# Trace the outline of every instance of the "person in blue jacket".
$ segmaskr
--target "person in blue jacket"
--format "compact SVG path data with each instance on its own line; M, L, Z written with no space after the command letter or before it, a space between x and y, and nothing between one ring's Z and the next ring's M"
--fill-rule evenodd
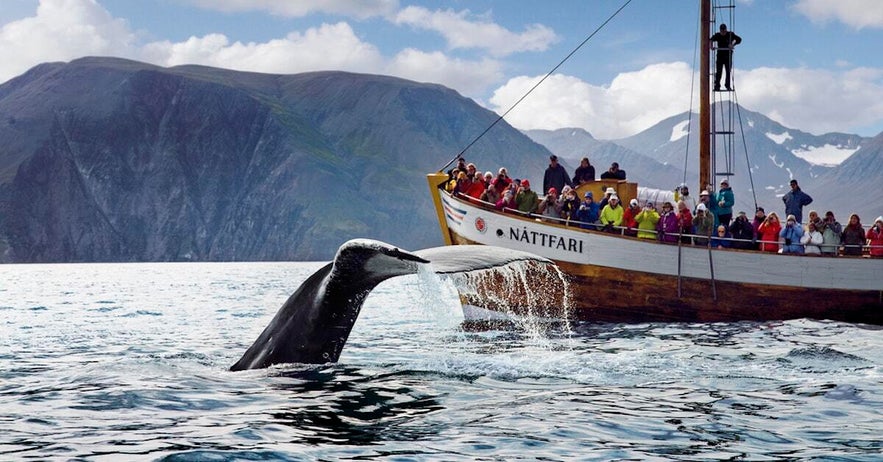
M600 209L599 204L593 200L593 194L591 191L587 191L584 195L584 201L582 201L576 213L577 220L581 222L580 227L587 229L596 229L595 224L599 221Z
M804 254L804 246L800 242L804 232L803 228L796 219L795 215L787 215L786 223L778 235L785 241L781 249L781 253Z
M798 184L797 180L793 179L790 182L791 191L785 194L782 199L785 204L785 209L786 215L793 215L798 223L802 223L802 208L812 203L813 199L809 195L802 191Z

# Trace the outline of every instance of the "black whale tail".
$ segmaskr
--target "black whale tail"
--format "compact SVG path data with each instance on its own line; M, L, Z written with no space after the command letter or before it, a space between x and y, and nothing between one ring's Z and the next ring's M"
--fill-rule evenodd
M440 274L462 273L502 266L517 261L538 261L546 263L550 261L532 254L488 246L451 246L429 249L411 253L379 241L364 239L347 241L339 248L334 260L309 277L289 298L257 339L230 369L235 371L268 367L275 364L288 363L321 364L337 361L366 297L377 284L395 276L414 274L418 271L418 264L431 262L433 271Z

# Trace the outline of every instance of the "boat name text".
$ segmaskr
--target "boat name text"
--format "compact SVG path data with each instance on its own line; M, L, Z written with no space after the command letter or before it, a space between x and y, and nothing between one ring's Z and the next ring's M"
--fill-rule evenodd
M509 239L513 240L549 248L582 254L583 252L583 241L578 239L562 237L552 234L529 230L525 227L520 229L514 227L510 227Z

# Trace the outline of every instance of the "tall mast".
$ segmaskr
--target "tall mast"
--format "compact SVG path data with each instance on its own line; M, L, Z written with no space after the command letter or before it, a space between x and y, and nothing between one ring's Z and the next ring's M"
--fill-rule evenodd
M711 174L710 149L711 138L710 83L709 73L710 69L710 48L708 40L710 36L711 10L711 0L700 0L700 45L700 90L699 113L699 191L703 191L712 180Z

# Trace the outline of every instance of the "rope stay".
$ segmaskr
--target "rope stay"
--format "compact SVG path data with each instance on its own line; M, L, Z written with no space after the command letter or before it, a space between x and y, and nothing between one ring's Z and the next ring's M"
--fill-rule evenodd
M554 73L592 38L621 12L632 0L626 0L622 5L557 64L501 115L500 115L481 133L477 136L464 148L438 171L442 172L459 159L467 151L496 125L501 121L538 87Z

